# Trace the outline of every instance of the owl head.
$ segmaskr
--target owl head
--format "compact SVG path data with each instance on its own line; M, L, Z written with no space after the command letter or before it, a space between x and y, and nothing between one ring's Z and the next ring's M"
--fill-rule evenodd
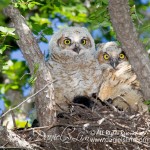
M63 54L64 52L67 56L67 54L75 55L79 55L85 53L89 51L91 51L95 50L95 46L94 41L87 29L83 27L68 27L60 30L52 36L52 37L49 44L51 54L56 53Z
M125 62L126 63L128 63L128 60L126 55L122 50L117 44L116 42L107 42L109 43L100 44L97 46L98 54L98 59L100 64L103 65L107 66L108 67L113 69L117 69L117 67L121 64Z

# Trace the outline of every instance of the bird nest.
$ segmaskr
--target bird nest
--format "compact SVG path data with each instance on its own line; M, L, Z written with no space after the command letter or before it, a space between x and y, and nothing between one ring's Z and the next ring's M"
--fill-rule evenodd
M118 110L110 104L106 102L105 106L99 103L95 103L97 104L91 108L87 108L86 106L79 104L74 103L70 104L70 111L61 113L57 115L58 120L55 124L45 127L37 127L24 130L20 131L16 131L28 141L32 143L38 144L41 149L50 149L48 148L62 150L70 149L75 150L79 149L96 150L104 149L111 150L126 150L137 149L142 150L140 149L146 150L150 149L150 128L149 130L150 116L147 114L140 114L136 112L130 112L132 111L124 112Z

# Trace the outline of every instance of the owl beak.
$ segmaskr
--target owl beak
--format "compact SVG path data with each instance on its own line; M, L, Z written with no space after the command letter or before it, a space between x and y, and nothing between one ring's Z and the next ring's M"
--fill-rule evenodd
M110 61L110 65L115 69L119 63L118 60L119 59L114 59L113 57Z
M79 54L80 50L81 50L80 47L75 45L75 48L74 46L73 51Z

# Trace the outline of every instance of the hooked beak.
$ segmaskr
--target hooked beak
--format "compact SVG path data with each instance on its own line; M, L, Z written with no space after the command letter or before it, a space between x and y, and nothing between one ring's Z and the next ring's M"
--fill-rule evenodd
M72 50L75 52L79 54L80 50L81 50L80 47L76 47Z
M73 50L75 52L78 54L79 54L81 49L79 44L80 43L76 42L74 47Z
M115 69L119 63L118 60L119 59L114 59L113 57L110 61L110 65Z
M81 49L79 45L77 44L79 43L75 43L75 48L74 46L73 51L79 54L79 53Z

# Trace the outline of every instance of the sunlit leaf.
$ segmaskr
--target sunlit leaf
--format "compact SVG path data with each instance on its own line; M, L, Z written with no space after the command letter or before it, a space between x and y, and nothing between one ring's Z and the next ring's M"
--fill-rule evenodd
M16 120L15 119L17 128L25 128L27 124L27 127L31 127L31 124L26 121L22 120Z
M19 86L17 85L13 85L12 84L11 89L15 90L19 89Z

